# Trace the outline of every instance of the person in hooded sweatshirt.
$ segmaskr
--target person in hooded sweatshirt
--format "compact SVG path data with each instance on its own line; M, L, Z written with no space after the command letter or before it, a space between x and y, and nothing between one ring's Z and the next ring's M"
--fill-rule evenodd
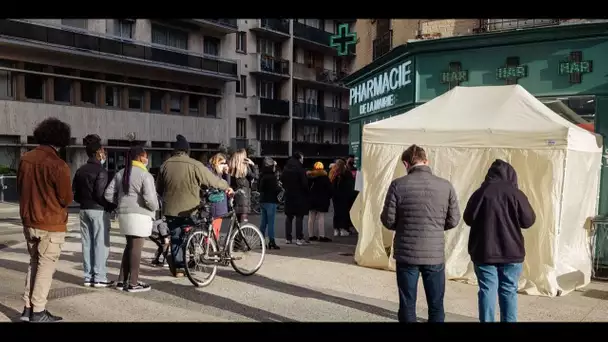
M307 173L309 184L310 203L308 219L308 224L309 240L311 241L330 242L332 240L325 236L324 215L328 212L332 195L332 186L327 173L324 169L324 165L319 161L314 164L313 169Z
M524 238L521 230L531 227L535 223L536 215L526 195L518 188L517 175L515 170L508 162L498 159L493 162L481 187L473 193L467 204L463 216L465 223L471 227L468 245L468 251L474 264L474 268L479 284L478 300L479 318L481 322L493 322L495 317L495 308L497 293L499 302L501 322L517 322L517 296L518 284L522 269L522 264L525 258Z

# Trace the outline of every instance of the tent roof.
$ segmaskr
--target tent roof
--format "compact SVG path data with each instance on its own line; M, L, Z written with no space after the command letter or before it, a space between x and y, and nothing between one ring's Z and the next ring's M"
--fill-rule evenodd
M566 120L533 96L518 84L504 86L456 87L450 91L406 113L365 125L363 137L363 142L370 142L396 144L409 144L414 143L422 145L476 147L508 147L547 148L566 147L570 149L589 151L602 150L595 135Z

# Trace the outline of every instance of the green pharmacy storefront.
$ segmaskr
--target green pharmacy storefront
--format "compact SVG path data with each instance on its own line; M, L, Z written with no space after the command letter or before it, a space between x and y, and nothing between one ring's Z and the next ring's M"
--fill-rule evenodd
M560 115L577 124L600 134L608 141L608 42L608 23L594 23L592 24L564 25L497 33L490 33L440 39L416 41L398 47L345 79L350 91L349 143L352 154L357 155L357 164L366 163L361 157L361 139L363 125L403 113L436 97L456 86L486 86L512 84L519 84ZM606 156L603 160L599 207L599 215L608 215L608 148L604 147ZM608 249L605 261L608 265Z

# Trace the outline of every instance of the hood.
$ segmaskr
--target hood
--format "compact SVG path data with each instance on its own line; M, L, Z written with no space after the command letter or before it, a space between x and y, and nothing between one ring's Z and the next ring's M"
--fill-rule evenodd
M518 187L517 174L515 170L512 165L507 162L500 159L496 159L492 164L489 169L484 182L492 183L490 182L508 182L512 183L516 187Z
M294 171L302 169L303 167L299 160L298 160L294 158L290 158L287 162L284 168L284 172L287 171Z
M324 170L312 170L307 172L307 176L312 177L326 176L328 175L326 171Z

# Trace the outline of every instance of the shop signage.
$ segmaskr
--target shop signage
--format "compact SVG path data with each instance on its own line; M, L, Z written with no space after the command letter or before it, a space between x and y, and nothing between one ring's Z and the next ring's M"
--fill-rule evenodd
M448 71L441 73L440 80L441 84L448 84L449 90L459 85L463 82L468 81L468 70L462 70L461 62L450 62Z
M330 46L337 49L338 56L344 56L348 55L350 46L356 44L357 40L356 32L351 32L348 24L339 24L337 34L330 37Z
M527 77L528 71L526 65L520 65L519 57L508 57L505 66L498 68L496 72L496 77L500 80L504 80L506 84L517 84L519 78Z
M559 75L568 75L570 84L580 84L582 81L582 75L588 73L592 72L592 60L583 60L582 51L575 51L570 53L567 61L563 61L559 63Z
M408 85L412 83L411 76L411 60L408 60L381 73L366 81L360 83L354 86L350 90L350 97L351 115L354 107L358 110L358 115L364 115L387 109L394 106L400 102L404 102L405 99L399 99L399 91Z

